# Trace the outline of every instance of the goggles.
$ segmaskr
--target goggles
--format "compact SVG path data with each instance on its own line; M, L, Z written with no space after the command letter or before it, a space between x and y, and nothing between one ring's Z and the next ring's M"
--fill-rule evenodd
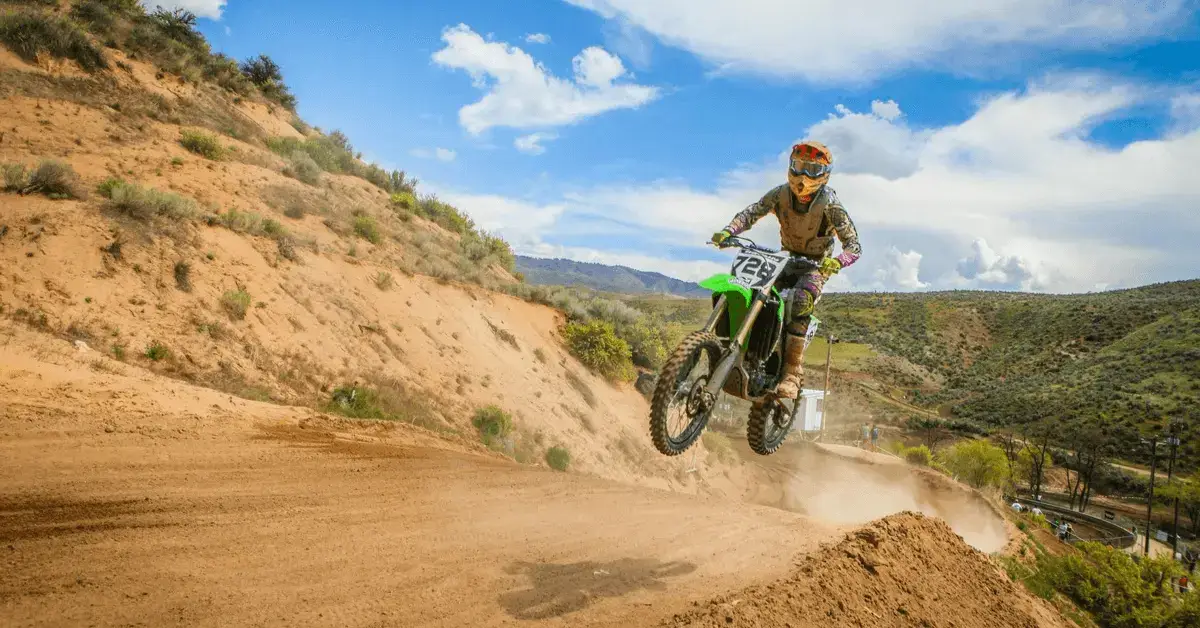
M792 174L799 176L806 176L812 178L818 178L828 174L831 170L831 165L823 162L803 158L798 156L791 159L790 170Z

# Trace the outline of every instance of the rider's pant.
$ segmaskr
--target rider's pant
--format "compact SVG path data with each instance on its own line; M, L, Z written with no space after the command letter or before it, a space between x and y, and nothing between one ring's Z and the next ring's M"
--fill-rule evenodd
M787 328L788 333L793 335L804 336L807 332L815 306L821 295L827 278L817 270L798 276L791 298L792 300L791 307L792 315Z

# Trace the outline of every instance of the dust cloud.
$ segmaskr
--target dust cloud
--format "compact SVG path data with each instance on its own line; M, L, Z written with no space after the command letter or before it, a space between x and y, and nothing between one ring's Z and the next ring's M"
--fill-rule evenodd
M1007 543L1007 536L1002 519L989 503L980 496L941 477L921 472L905 464L847 447L798 448L780 462L784 468L777 468L777 473L786 470L786 475L780 478L782 489L778 506L832 523L847 524L863 523L905 510L918 512L943 519L970 545L983 552L997 552Z

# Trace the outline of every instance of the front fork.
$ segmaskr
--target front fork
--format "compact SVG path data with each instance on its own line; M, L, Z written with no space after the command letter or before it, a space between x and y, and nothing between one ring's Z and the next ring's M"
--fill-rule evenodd
M739 328L731 341L730 349L716 366L711 377L705 387L707 393L715 400L723 388L726 380L732 371L743 357L743 346L758 316L764 307L767 299L767 290L756 293L751 303L750 307ZM727 306L725 295L721 295L704 330L712 332Z

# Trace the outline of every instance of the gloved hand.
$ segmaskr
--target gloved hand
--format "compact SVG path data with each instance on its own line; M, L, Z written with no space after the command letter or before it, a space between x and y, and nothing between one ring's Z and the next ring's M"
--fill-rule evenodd
M719 246L732 235L728 230L723 230L713 234L711 241L713 244Z
M822 274L828 277L838 273L842 268L841 262L836 258L828 257L830 258L825 258L820 262L819 269Z

